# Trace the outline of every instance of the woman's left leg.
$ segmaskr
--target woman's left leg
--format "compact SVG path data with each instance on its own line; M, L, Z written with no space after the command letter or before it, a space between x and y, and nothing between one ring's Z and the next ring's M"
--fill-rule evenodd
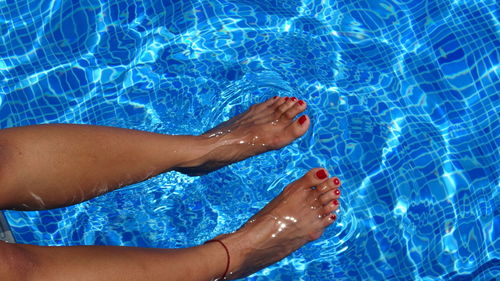
M0 209L35 210L55 208L75 204L124 186L147 179L158 174L175 169L190 174L202 174L266 151L283 147L305 133L309 126L309 120L305 115L294 121L295 116L305 110L305 103L297 100L277 97L253 106L248 111L224 123L200 136L176 136L124 129L99 126L59 124L19 127L0 130Z

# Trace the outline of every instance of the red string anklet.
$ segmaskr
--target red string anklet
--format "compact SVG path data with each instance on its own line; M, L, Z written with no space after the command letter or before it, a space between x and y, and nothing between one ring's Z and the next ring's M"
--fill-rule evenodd
M229 251L226 245L220 240L216 239L212 239L205 242L204 244L216 242L223 246L224 250L225 249L227 256L227 263L225 271L221 279L216 279L219 280L226 280L226 276L228 272L230 264L230 256Z

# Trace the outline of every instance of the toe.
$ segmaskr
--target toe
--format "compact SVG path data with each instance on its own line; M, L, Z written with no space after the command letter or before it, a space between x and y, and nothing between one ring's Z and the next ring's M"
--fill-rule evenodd
M321 195L319 198L320 203L326 206L326 205L334 200L339 198L341 193L339 189L335 188L333 189L331 189Z
M309 189L312 187L316 187L321 185L328 177L328 172L323 168L315 168L306 173L302 178L298 179L295 183L299 186L305 189Z
M320 196L325 193L329 191L334 189L335 187L333 180L335 178L330 178L326 180L317 188L319 195Z
M274 96L261 103L255 104L254 105L250 107L250 110L253 106L255 112L256 111L259 112L274 106L281 98L277 96Z
M310 119L307 115L303 115L287 126L286 129L287 137L293 139L297 138L303 135L308 129L310 125Z
M337 219L337 215L334 213L332 213L327 215L323 218L323 222L325 226L328 226L334 223Z
M340 204L339 200L335 199L333 199L323 206L323 214L326 215L330 213L334 212L339 209L340 205Z
M271 105L272 108L274 108L274 110L279 111L279 109L283 104L288 103L286 102L290 99L287 97L278 97Z
M300 100L296 102L290 107L282 114L282 118L286 118L286 119L290 120L294 119L297 115L305 110L307 106L305 102L301 100Z
M280 118L283 115L298 102L297 98L293 97L289 98L290 97L286 97L283 99L284 101L281 105L276 108L276 111Z
M330 203L323 207L323 222L325 226L327 226L331 224L337 220L337 214L336 212L339 208L340 204L338 200L335 199L330 202Z
M276 96L272 97L265 101L263 104L267 106L270 106L274 104L280 100L280 97Z

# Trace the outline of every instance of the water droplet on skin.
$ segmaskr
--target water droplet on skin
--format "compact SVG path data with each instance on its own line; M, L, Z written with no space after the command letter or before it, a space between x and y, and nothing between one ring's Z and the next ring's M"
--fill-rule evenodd
M45 207L45 203L43 199L41 197L36 194L32 192L30 192L30 193L33 198L40 206L40 207L44 208Z

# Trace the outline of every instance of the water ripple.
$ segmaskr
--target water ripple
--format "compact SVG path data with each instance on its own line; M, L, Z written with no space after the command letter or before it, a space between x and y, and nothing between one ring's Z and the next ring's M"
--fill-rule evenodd
M66 122L117 126L173 134L198 134L258 102L276 95L296 96L307 101L312 126L305 136L282 150L265 153L198 179L171 172L75 206L46 212L7 212L7 217L19 242L43 245L69 245L92 244L156 247L190 247L221 233L234 230L279 193L291 181L313 167L323 166L343 180L339 222L328 229L320 240L311 243L279 263L253 275L249 280L491 280L498 275L499 183L499 58L498 4L494 1L407 0L303 1L204 0L200 1L53 0L27 1L0 1L0 128L43 123Z

